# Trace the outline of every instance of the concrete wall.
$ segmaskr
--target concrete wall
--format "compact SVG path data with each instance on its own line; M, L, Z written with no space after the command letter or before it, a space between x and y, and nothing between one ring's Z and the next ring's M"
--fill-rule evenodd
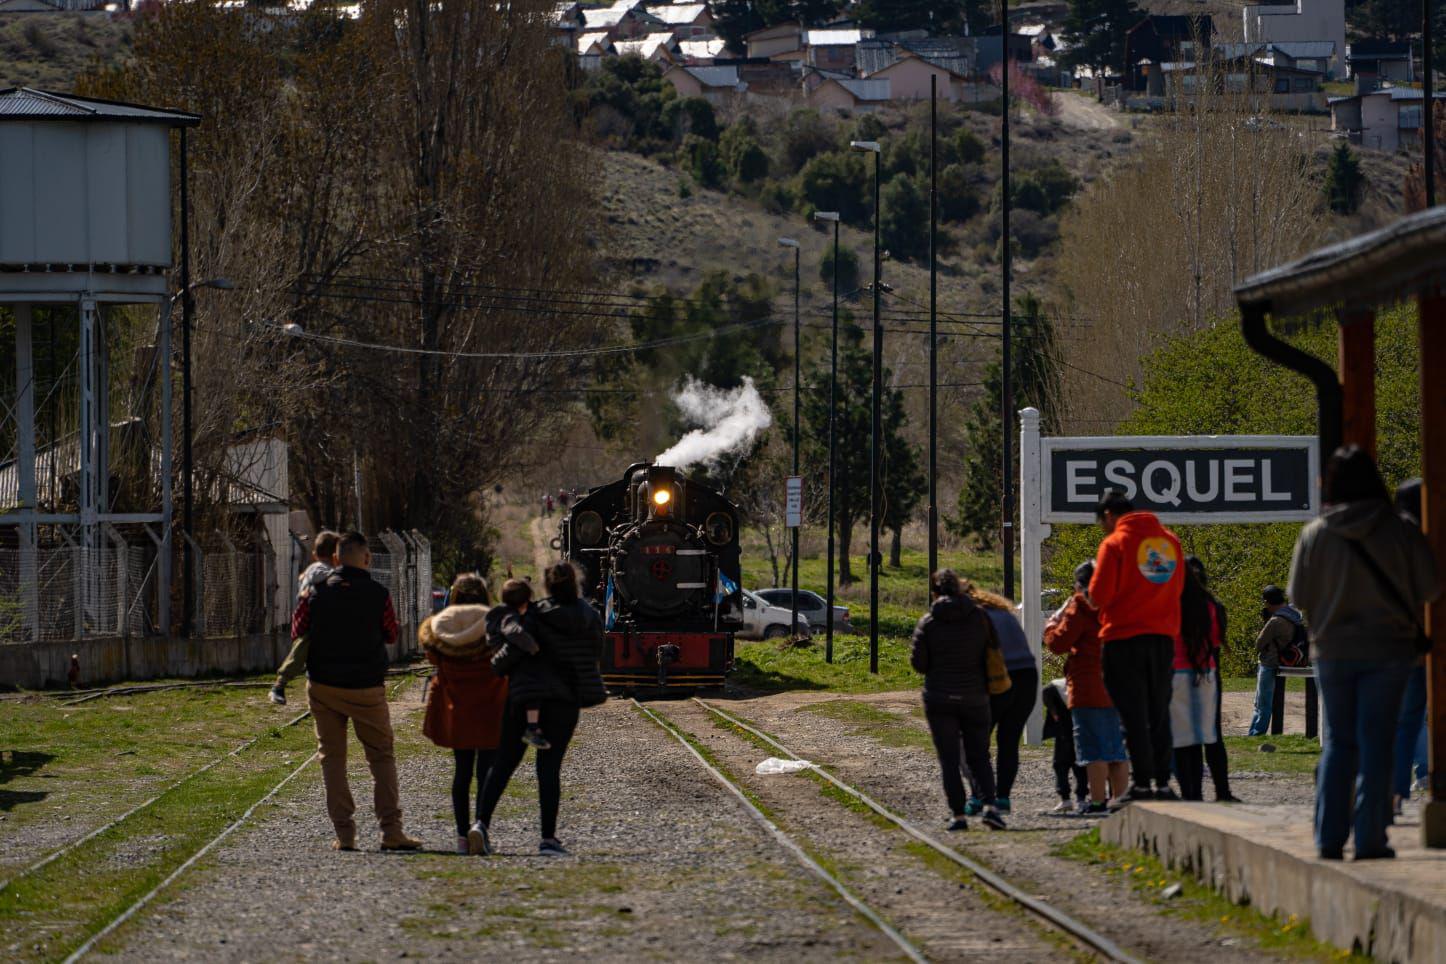
M1398 104L1392 101L1388 94L1370 95L1361 97L1362 146L1394 153L1400 147Z

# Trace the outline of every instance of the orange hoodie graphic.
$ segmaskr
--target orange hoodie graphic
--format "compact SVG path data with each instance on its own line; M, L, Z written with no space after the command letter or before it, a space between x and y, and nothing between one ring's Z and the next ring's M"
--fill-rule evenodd
M1181 626L1180 599L1184 581L1183 554L1178 538L1161 524L1152 512L1131 512L1120 518L1113 532L1102 541L1098 550L1089 595L1100 616L1100 637L1103 642L1146 635L1177 637Z

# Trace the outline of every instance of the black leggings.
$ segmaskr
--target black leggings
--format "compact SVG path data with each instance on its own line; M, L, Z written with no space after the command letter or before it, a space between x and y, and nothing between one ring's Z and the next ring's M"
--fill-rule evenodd
M989 735L989 712L987 704L981 703L972 707L948 707L925 705L925 714L941 768L942 779L951 814L963 815L966 801L961 764L967 760L971 783L977 785L979 794L985 803L992 806L995 798L995 784L988 751Z
M1055 778L1056 792L1060 799L1066 801L1071 800L1070 778L1073 773L1076 788L1074 795L1081 803L1088 798L1088 781L1085 767L1078 765L1073 736L1072 723L1067 710L1066 717L1061 721L1055 736L1055 743L1052 761Z
M1010 796L1018 772L1022 737L1039 695L1039 673L1034 667L1010 669L1011 689L992 700L991 711L992 727L996 732L996 773L997 795L1006 798Z
M1106 689L1120 716L1131 766L1134 786L1149 790L1152 783L1161 788L1168 788L1172 759L1172 743L1170 723L1170 706L1172 691L1173 640L1166 636L1147 635L1107 641L1103 651L1103 666Z
M1214 785L1217 800L1228 799L1232 796L1229 783L1227 751L1224 742L1224 734L1221 722L1221 717L1223 694L1223 686L1217 685L1217 699L1215 711L1215 722L1217 730L1217 742L1205 745L1204 754Z
M1204 745L1196 744L1187 746L1174 748L1173 753L1175 775L1180 787L1180 795L1183 800L1199 801L1203 799Z
M540 705L540 728L551 745L550 749L536 752L536 762L542 839L555 839L561 792L560 772L564 756L579 719L579 709L575 704L549 701ZM527 707L509 703L503 722L499 746L482 792L478 808L478 818L484 826L490 826L493 813L512 775L524 756L527 747L521 740L526 727Z
M466 836L470 826L470 791L474 773L478 788L477 799L479 820L482 791L495 754L495 750L453 749L455 767L451 793L453 810L458 836Z

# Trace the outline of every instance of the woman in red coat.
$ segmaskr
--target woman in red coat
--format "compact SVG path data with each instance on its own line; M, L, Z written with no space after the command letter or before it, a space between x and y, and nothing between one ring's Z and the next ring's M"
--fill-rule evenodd
M456 765L452 787L452 802L457 831L457 853L481 853L469 845L469 797L474 777L480 793L497 746L508 689L507 681L493 672L486 640L485 622L490 600L486 583L478 574L459 575L450 590L448 607L421 623L418 640L428 660L437 667L428 695L422 733L436 745L452 749Z

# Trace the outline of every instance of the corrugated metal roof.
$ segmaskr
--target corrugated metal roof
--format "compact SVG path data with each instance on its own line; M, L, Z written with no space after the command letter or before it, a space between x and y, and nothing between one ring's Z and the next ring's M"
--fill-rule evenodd
M890 43L879 41L863 41L856 46L855 65L860 75L866 77L890 66L901 58Z
M75 122L94 121L117 121L137 123L161 123L173 126L196 126L201 120L199 115L183 112L87 98L23 87L0 90L0 121L62 120Z
M706 87L737 88L739 81L739 71L737 66L710 66L706 67L689 67L683 68Z
M880 101L889 101L891 94L890 90L891 86L889 79L838 79L834 81L846 89L858 100L871 102Z
M695 20L707 9L707 5L702 3L694 4L670 4L648 7L646 11L666 24L675 25L683 25L690 24Z
M865 38L864 31L857 28L828 28L824 29L811 29L804 32L804 44L808 46L840 46L855 45Z
M703 60L711 60L716 58L724 52L726 42L720 38L709 38L705 39L693 39L680 41L678 45L680 54L687 58Z

